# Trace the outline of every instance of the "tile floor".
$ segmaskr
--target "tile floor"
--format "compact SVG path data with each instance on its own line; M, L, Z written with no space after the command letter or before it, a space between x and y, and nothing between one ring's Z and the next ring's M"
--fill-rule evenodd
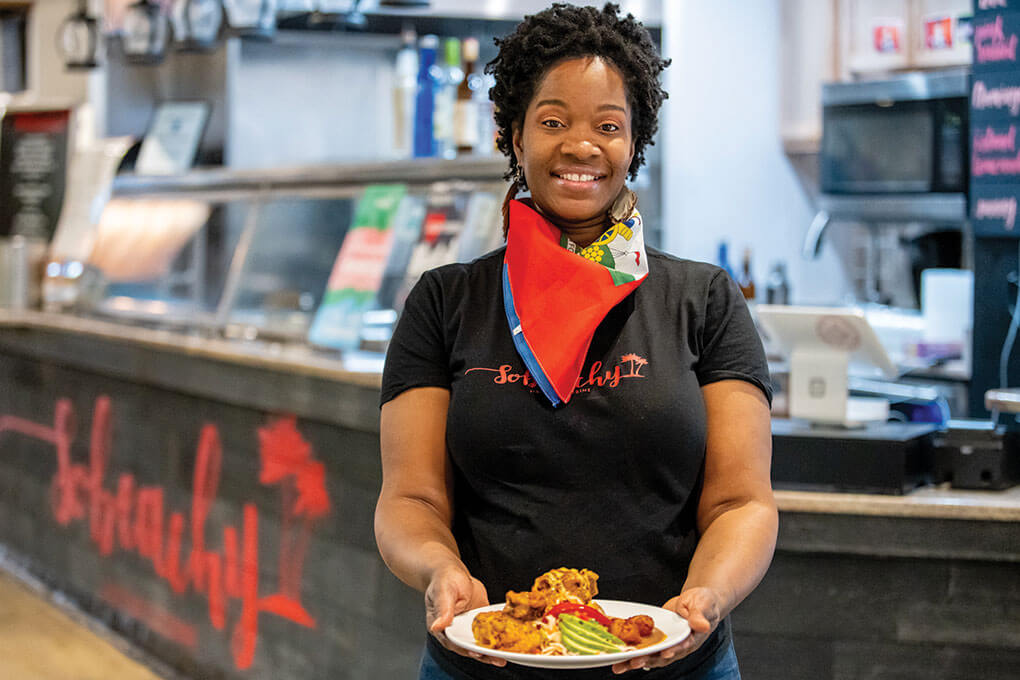
M126 655L110 642L70 616L46 598L7 573L0 571L0 678L15 680L161 680L159 676Z

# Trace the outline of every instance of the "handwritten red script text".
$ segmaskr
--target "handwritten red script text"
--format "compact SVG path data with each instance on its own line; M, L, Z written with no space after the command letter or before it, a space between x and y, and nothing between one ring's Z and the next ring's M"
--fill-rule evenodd
M252 666L257 638L259 613L269 613L313 630L317 624L300 600L303 565L314 523L330 512L323 464L313 459L311 447L297 431L295 417L278 417L258 429L261 485L279 485L283 501L277 591L265 595L259 592L258 510L254 502L243 503L240 525L224 525L218 549L212 549L207 531L208 515L217 497L222 461L222 446L216 425L204 424L198 440L189 511L167 511L164 486L139 484L132 473L121 473L112 487L106 487L107 468L113 446L112 410L110 397L100 396L95 403L86 465L71 460L76 424L74 409L69 399L57 400L52 427L10 415L0 416L0 433L13 432L54 445L58 466L52 482L51 511L58 524L66 527L77 521L87 521L91 539L100 554L109 558L117 550L134 553L150 561L155 574L177 594L200 593L207 599L209 620L218 631L226 627L228 602L240 601L240 610L230 636L234 666L243 670ZM191 546L186 557L181 553L186 531Z
M599 388L603 387L616 388L620 383L621 379L636 378L646 378L640 372L642 367L649 364L647 360L633 353L621 355L619 363L611 369L606 369L601 361L595 361L590 365L587 373L582 372L575 386L575 391L588 391L593 388ZM498 368L475 367L465 370L465 375L478 371L495 374L491 382L498 385L511 384L519 382L525 387L533 390L537 388L537 384L527 369L522 373L515 373L511 364L503 364ZM626 374L621 369L626 369Z

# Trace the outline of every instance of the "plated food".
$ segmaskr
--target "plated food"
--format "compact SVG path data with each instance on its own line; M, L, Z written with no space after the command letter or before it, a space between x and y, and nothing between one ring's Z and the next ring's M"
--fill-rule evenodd
M536 579L530 591L521 592L509 591L502 609L489 608L474 615L470 629L478 647L510 653L554 656L614 654L651 647L665 640L667 635L657 627L652 616L640 614L625 617L609 614L596 600L598 574L590 570L563 567L546 572Z

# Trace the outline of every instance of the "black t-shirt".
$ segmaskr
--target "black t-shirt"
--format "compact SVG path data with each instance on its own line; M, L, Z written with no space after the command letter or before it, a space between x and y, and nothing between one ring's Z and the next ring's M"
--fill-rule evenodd
M706 434L702 385L725 379L742 379L756 385L771 399L767 366L760 340L737 285L719 267L672 257L648 248L649 274L644 282L610 312L595 333L576 389L567 405L554 408L530 378L515 349L504 312L501 283L503 249L466 264L452 264L425 273L410 294L390 344L382 380L382 404L411 387L437 386L451 390L446 440L455 473L453 530L465 565L486 586L491 603L503 601L507 590L529 590L536 576L555 567L590 568L599 574L600 597L660 605L680 592L697 542L696 512L702 479ZM454 655L434 645L433 652L444 667L454 667L471 677L511 677L509 673ZM690 667L726 641L728 626L723 626L688 663L672 664L673 672ZM513 677L545 677L540 673L512 666ZM576 677L612 677L608 669L584 672ZM566 678L561 670L549 677Z

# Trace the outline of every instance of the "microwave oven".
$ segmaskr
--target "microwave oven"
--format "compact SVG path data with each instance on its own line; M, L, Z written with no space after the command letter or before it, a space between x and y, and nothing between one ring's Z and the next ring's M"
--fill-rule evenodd
M968 114L969 74L965 69L946 72L912 72L881 80L825 84L822 89L822 138L820 152L820 186L822 193L834 196L870 195L875 197L916 194L966 194L969 181L969 141Z

